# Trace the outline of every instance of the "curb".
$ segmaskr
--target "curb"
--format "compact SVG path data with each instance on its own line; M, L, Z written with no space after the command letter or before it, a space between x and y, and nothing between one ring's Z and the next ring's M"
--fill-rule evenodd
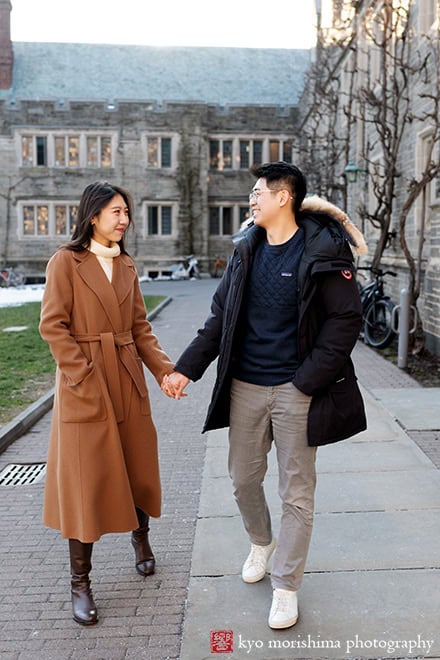
M16 440L28 431L43 416L50 411L53 405L54 393L54 387L0 429L0 455ZM172 297L168 297L163 301L149 313L147 315L147 320L151 321L172 301Z
M4 452L8 446L25 433L45 414L52 408L54 395L54 387L41 397L13 419L0 430L0 454Z
M172 297L167 297L167 298L154 308L151 312L147 314L147 320L150 321L154 320L155 317L172 301Z

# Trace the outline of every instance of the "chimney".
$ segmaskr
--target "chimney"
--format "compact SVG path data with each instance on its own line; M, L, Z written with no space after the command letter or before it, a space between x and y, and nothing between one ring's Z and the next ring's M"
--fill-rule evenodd
M12 86L13 52L10 34L10 15L12 7L10 0L0 0L0 89L8 89Z

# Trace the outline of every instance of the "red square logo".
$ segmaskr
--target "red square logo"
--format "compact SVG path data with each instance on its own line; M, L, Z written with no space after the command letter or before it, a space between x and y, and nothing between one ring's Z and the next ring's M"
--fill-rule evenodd
M218 630L216 631L210 631L210 639L211 653L233 653L233 631L229 630Z

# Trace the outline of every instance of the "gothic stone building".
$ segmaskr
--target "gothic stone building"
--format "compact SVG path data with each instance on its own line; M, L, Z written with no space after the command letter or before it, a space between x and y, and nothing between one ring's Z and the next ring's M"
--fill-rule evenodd
M415 264L420 286L418 309L423 322L427 347L433 352L440 353L440 142L440 1L433 0L322 0L322 10L314 73L308 77L308 94L298 106L304 111L299 132L301 153L308 161L305 168L309 173L309 184L314 191L342 205L365 234L369 245L369 264L379 243L378 218L391 220L382 235L385 239L381 268L396 272L398 277L386 279L387 292L395 302L399 302L400 292L410 284L410 268L401 243L402 233ZM404 231L400 226L415 182L424 182L419 195L409 208ZM423 178L432 167L431 180Z
M218 48L162 48L142 46L36 43L10 43L10 0L0 0L0 265L10 265L25 273L42 273L49 257L71 234L80 193L88 183L101 178L127 187L135 199L135 231L131 233L127 244L141 274L161 274L180 256L195 253L206 272L217 255L225 256L231 253L231 237L248 214L248 193L254 181L248 170L252 164L277 159L291 160L297 121L297 101L310 60L309 50Z

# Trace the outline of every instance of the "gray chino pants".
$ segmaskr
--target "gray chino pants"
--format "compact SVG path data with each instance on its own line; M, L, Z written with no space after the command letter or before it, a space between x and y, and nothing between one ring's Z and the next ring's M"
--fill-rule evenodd
M271 519L264 492L263 483L267 469L267 457L273 441L276 449L279 476L278 489L282 504L281 524L277 546L273 559L271 578L273 587L294 590L298 589L302 580L312 531L316 477L315 465L316 449L308 446L306 437L307 419L311 398L301 392L290 383L274 386L260 386L233 379L231 391L231 408L229 438L229 473L233 483L234 495L251 542L257 545L268 545L272 539Z

